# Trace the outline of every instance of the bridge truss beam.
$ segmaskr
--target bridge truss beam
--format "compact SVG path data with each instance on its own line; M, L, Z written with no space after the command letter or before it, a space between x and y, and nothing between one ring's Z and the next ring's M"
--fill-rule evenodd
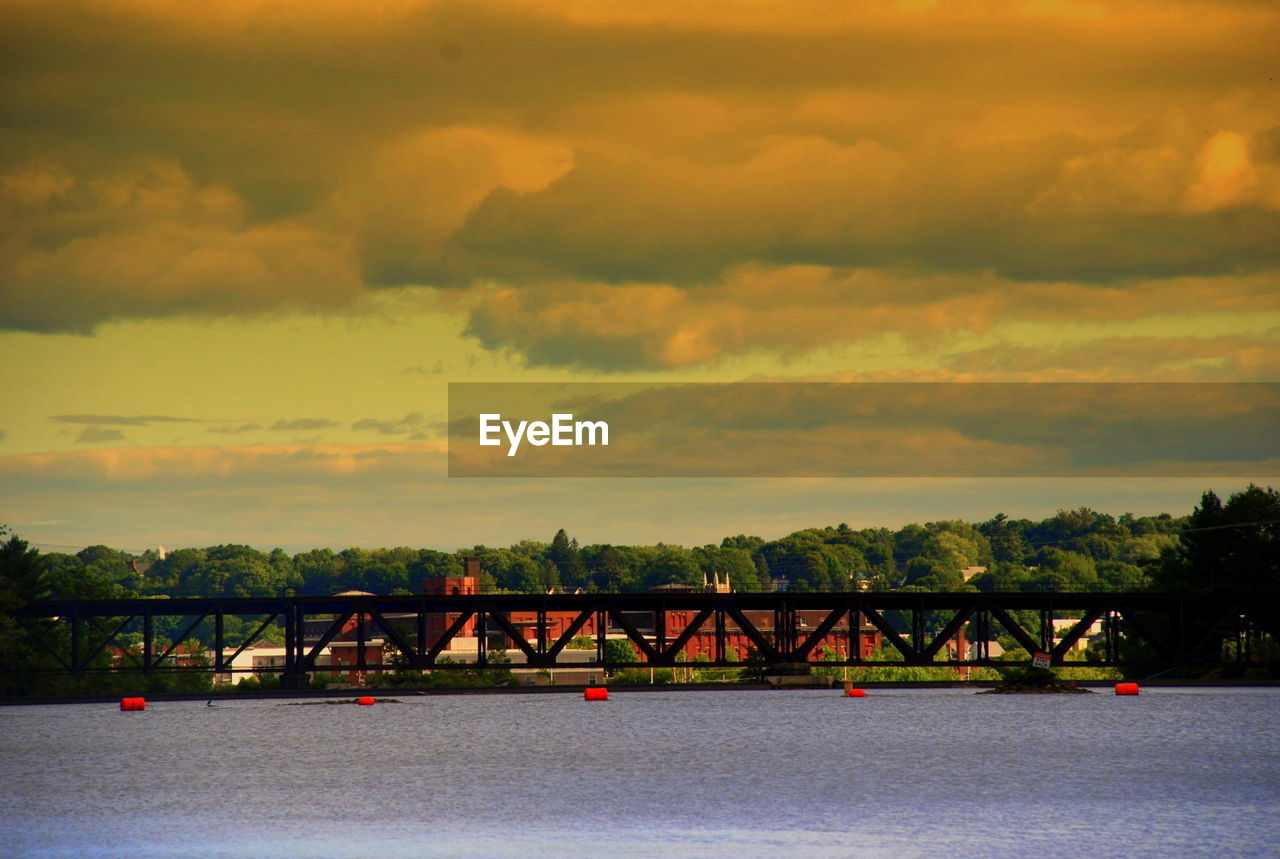
M523 657L523 668L610 667L605 642L612 636L632 643L640 667L676 667L694 636L711 635L714 647L703 667L742 667L726 643L731 636L747 642L763 666L819 662L827 666L976 666L1010 664L990 657L989 642L1002 630L1028 652L1048 654L1053 665L1065 665L1067 654L1096 623L1102 627L1101 657L1072 666L1206 667L1246 661L1261 651L1264 638L1280 641L1280 597L1255 595L1118 593L862 593L368 596L42 601L21 608L15 618L35 649L53 658L47 671L78 674L112 671L202 670L222 674L231 671L234 660L272 625L283 625L285 656L279 671L287 681L316 672L319 658L334 644L355 648L355 660L341 664L342 671L379 671L390 666L369 659L369 641L378 636L400 653L400 666L423 671L484 668L490 665L490 634ZM211 625L210 665L175 668L166 665L202 625ZM596 649L593 660L566 662L566 646L594 621ZM862 641L878 633L901 659L866 659ZM450 647L470 628L476 632L475 660L460 661ZM230 642L224 630L230 617L255 630ZM167 617L172 631L162 649L155 623ZM954 643L962 630L973 645L962 660ZM672 626L673 611L689 618L677 633ZM102 657L114 647L124 655L108 666ZM1071 622L1059 637L1054 632L1054 620ZM843 654L823 642L843 641ZM135 642L140 634L141 646L125 647L125 635ZM534 620L514 622L517 614Z

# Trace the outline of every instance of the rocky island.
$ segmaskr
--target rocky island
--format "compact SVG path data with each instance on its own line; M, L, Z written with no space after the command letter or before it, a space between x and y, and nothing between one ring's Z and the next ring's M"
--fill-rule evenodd
M1001 669L1002 679L998 685L977 694L1091 694L1092 690L1076 686L1076 682L1060 680L1052 670L1041 668L1023 668Z

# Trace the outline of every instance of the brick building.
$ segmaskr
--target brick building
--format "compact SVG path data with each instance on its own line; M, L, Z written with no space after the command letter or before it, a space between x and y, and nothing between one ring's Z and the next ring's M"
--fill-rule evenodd
M427 578L423 580L423 593L431 595L460 595L477 593L480 576L480 559L467 558L464 576L458 577ZM716 639L714 625L708 620L692 635L683 649L690 661L702 656L715 658ZM844 624L823 637L813 651L818 659L826 651L848 659L851 652L848 625ZM753 645L751 639L731 620L726 620L725 657L744 661ZM667 642L678 638L698 614L694 610L674 609L665 612L665 635ZM506 618L533 647L537 644L538 614L534 611L514 611ZM579 616L573 611L550 611L546 616L548 642L555 642ZM428 646L434 646L458 618L458 613L439 613L427 616ZM657 636L657 612L636 611L624 613L628 621L651 642ZM868 659L882 641L879 631L863 622L856 637L856 649ZM448 646L448 650L475 650L476 625L474 619L469 619ZM826 618L826 612L821 610L797 611L797 631L801 640ZM722 582L717 574L712 581L704 581L704 588L683 585L665 586L657 590L704 591L714 593L730 593L730 582L727 574ZM773 611L743 611L745 619L767 637L773 635ZM489 648L512 649L516 646L510 637L491 624L487 630ZM597 618L593 613L576 634L596 638ZM626 638L625 631L611 620L604 632L607 638Z

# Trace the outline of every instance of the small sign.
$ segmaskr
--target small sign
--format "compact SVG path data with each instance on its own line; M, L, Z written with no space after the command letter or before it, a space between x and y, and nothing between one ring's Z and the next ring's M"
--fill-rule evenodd
M1049 668L1051 663L1051 658L1048 653L1038 652L1033 654L1032 663L1033 667L1038 668Z

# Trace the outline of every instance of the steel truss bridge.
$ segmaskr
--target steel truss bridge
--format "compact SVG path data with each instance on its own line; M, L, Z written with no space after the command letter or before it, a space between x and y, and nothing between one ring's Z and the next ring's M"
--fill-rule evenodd
M675 667L694 635L713 636L714 657L700 667L743 667L726 649L726 636L746 637L762 665L784 670L819 661L826 666L980 666L1012 664L991 658L988 643L1003 630L1029 653L1046 653L1056 666L1096 622L1102 625L1102 645L1092 660L1069 664L1165 669L1225 666L1257 660L1267 638L1280 643L1280 595L1244 594L1062 593L752 593L357 596L39 601L19 609L14 618L46 662L41 671L75 674L184 670L229 673L233 661L271 626L283 627L285 656L278 670L285 688L304 683L325 649L336 642L354 650L355 663L343 662L341 671L381 671L389 665L367 660L366 645L379 637L399 651L402 667L421 671L471 669L492 665L490 637L504 638L529 668L608 667L605 640L625 636L639 653L638 667ZM175 667L173 658L203 623L211 665ZM597 646L593 660L566 662L566 646L590 624ZM866 660L858 643L878 632L901 659ZM448 645L468 629L476 636L472 660L460 663ZM850 645L841 659L821 647L827 636L839 636ZM948 646L964 628L970 645L963 661ZM227 618L237 618L251 634L230 637L224 633ZM688 622L668 631L670 612L684 612ZM173 632L158 639L155 622L163 617ZM1071 619L1069 627L1055 635L1054 620ZM124 652L110 665L104 655ZM514 613L534 620L511 621Z

